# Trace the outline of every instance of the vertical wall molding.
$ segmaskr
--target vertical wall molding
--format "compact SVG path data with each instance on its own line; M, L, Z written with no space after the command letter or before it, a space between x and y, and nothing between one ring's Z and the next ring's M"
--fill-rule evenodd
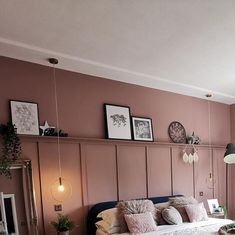
M148 146L145 146L145 157L146 171L146 187L147 199L149 196L149 183L147 182L149 182L148 167Z
M116 169L116 173L117 187L117 200L119 201L120 200L119 189L119 172L118 167L119 169L118 162L118 145L115 145L115 154L116 166L115 171Z
M84 140L74 139L65 141L67 148L69 148L69 144L76 145L78 161L80 166L78 170L81 178L81 195L75 195L79 198L81 198L82 208L75 208L73 209L82 211L83 217L81 231L86 231L86 220L85 218L89 209L92 205L90 202L95 200L95 196L93 193L90 198L89 188L92 184L96 173L92 171L92 176L91 180L88 169L92 163L92 168L89 169L94 169L93 159L99 163L98 157L103 156L102 164L106 164L103 169L107 169L113 178L114 180L114 187L108 186L110 190L115 190L109 194L114 196L109 200L122 200L120 193L123 195L126 189L122 188L125 184L122 177L122 183L120 183L120 166L126 175L127 169L123 169L127 167L125 163L125 156L129 157L129 166L131 160L135 165L135 157L133 153L139 155L136 159L141 169L142 174L141 182L147 184L143 187L138 187L134 190L138 188L145 191L137 193L140 195L146 195L147 197L158 196L152 194L162 194L163 191L166 192L166 186L162 192L162 190L158 191L158 186L154 185L154 182L160 182L165 179L165 175L169 174L167 180L169 187L169 194L179 193L176 188L179 183L174 177L177 176L176 172L180 172L180 167L186 167L186 174L192 172L193 195L196 196L196 186L197 188L195 171L198 166L197 163L193 164L191 172L187 166L182 165L181 149L183 145L168 144L141 142L141 143L125 141L92 140ZM41 162L44 157L43 155L46 150L43 144L46 143L56 143L56 140L50 140L43 141L36 141L37 147L37 157L39 172L39 182L40 180L39 191L40 198L36 199L40 201L41 207L42 219L41 223L44 231L44 235L51 235L45 228L45 224L49 224L48 217L48 211L44 204L44 199L46 191L44 189L45 185L42 184L42 176L45 180L46 175L42 175L42 166ZM215 168L215 160L214 151L212 151L211 168L215 178L215 174L219 174ZM207 146L198 146L197 148L204 150L204 155L207 154L205 150L210 148ZM132 194L132 198L137 198L140 196ZM87 151L90 153L89 162L87 162L88 156ZM216 147L215 152L218 148L220 150L225 148L223 147ZM162 168L161 164L167 167L168 170ZM226 200L228 204L229 195L226 195ZM97 171L97 175L106 173ZM102 184L101 180L106 178L99 178L99 183ZM161 176L161 170L164 176L159 178L159 173ZM178 169L175 173L173 173L176 166ZM96 147L99 152L96 157ZM197 175L201 170L197 168ZM137 171L139 166L134 165ZM44 168L43 174L47 174ZM136 173L132 171L133 177ZM141 162L146 165L141 166ZM40 150L43 146L43 152ZM55 165L55 171L58 169ZM122 158L120 154L124 154ZM155 181L154 177L158 177ZM100 202L98 198L96 202ZM217 154L217 159L219 156L217 152ZM199 155L199 162L200 160L200 153ZM35 142L31 140L30 142Z

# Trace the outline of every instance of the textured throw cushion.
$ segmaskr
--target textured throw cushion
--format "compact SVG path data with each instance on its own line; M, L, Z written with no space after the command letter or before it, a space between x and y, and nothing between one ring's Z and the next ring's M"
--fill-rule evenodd
M125 201L119 202L117 206L119 213L120 231L122 233L128 232L129 231L125 220L124 215L129 214L136 214L148 212L152 213L153 217L155 217L155 208L153 202L150 200L132 200L128 201Z
M3 221L0 221L0 233L5 234L5 229Z
M103 220L96 222L96 224L95 224L97 228L98 229L102 230L105 233L111 234L115 234L120 232L120 227L118 226L111 226L110 224Z
M148 212L144 213L138 214L128 214L124 215L126 222L127 222L128 228L131 234L134 235L140 234L148 232L156 231L157 229L157 227L153 218L152 213Z
M182 218L179 212L178 211L178 210L171 206L167 207L169 208L165 208L162 212L162 216L167 223L170 224L182 224Z
M188 215L190 222L196 222L203 221L208 219L207 213L203 203L199 203L197 204L190 204L185 206L185 209Z
M111 226L110 227L116 226L120 226L119 219L118 209L116 208L110 208L112 209L108 209L101 212L97 215L97 218L101 218L102 219L107 223Z
M164 202L166 203L158 203L154 205L155 207L155 212L156 214L155 219L157 224L160 225L164 225L168 224L164 219L162 216L162 212L165 208L169 207L169 202Z
M235 223L230 223L232 224L225 225L220 228L218 232L219 235L220 235L235 234Z
M178 197L170 198L169 202L171 206L175 207L179 212L182 218L183 222L189 222L189 218L185 209L185 205L193 204L197 204L198 202L195 198L191 197L185 197L181 196L183 197Z

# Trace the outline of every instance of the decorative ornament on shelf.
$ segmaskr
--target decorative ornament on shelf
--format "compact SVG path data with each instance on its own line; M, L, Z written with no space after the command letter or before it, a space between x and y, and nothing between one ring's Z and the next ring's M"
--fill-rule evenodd
M16 162L21 155L21 145L20 140L17 134L16 129L13 124L12 125L10 122L5 125L6 124L0 124L0 135L2 136L3 144L0 156L0 175L3 175L7 177L7 178L11 178L11 174L10 167L13 162Z
M59 134L56 128L52 126L49 126L48 122L46 120L43 126L40 126L40 135L43 136L57 136L59 135L61 137L68 137L68 134L63 132L61 131L63 130L59 130Z
M193 131L192 135L186 137L186 143L189 144L200 144L201 143L201 139L197 136L194 134L194 133Z
M186 163L192 164L194 162L198 162L199 160L199 158L197 150L193 144L191 145L190 146L192 146L193 147L192 152L191 151L188 155L187 153L187 149L190 147L188 146L190 145L186 145L183 151L183 161Z
M55 129L55 127L51 126L49 126L48 121L47 123L47 119L44 124L45 125L40 126L40 130L43 132L39 133L43 136L47 134L45 133L49 130L47 129Z
M186 143L186 132L184 127L181 123L177 121L172 121L174 122L171 122L168 128L168 133L171 140L175 143Z

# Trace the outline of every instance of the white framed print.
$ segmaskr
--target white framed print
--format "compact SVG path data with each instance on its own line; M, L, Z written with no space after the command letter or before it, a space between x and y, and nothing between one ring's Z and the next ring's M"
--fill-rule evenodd
M207 200L209 208L211 214L216 213L220 212L219 211L219 204L217 199L209 199Z
M39 135L39 125L38 108L38 104L36 103L21 101L17 101L11 100L10 103L11 115L12 123L15 127L17 130L17 134L30 135Z
M107 130L106 135L108 139L130 140L132 139L131 131L130 116L130 108L127 106L123 106L111 104L104 104L105 115L106 123Z
M145 141L154 141L153 134L152 124L152 120L151 118L137 117L132 116L132 122L133 134L134 140Z

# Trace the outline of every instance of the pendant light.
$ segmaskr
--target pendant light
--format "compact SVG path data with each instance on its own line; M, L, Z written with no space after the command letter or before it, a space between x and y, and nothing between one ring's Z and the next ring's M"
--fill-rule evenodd
M211 95L213 94L209 93L205 95L207 99L208 109L208 138L209 144L208 142L209 149L209 153L210 161L212 161L212 156L211 139L211 107L210 98L213 96ZM212 170L211 168L209 174L208 179L205 180L208 182L208 188L210 189L214 189L215 185L215 181L213 175ZM211 165L212 167L212 164Z
M235 162L235 148L233 144L232 143L228 143L230 144L227 144L226 149L226 151L224 155L224 162L230 164L234 164Z
M57 136L57 149L58 159L59 175L58 179L54 181L51 187L51 191L53 198L57 201L61 202L65 200L70 197L72 193L72 189L70 184L66 179L62 178L61 158L60 138L60 136L59 131L60 133L59 124L58 106L57 89L57 85L55 73L56 72L55 65L59 64L58 63L58 60L55 58L50 58L48 59L49 63L53 65L53 78L54 92L55 108L56 116Z

